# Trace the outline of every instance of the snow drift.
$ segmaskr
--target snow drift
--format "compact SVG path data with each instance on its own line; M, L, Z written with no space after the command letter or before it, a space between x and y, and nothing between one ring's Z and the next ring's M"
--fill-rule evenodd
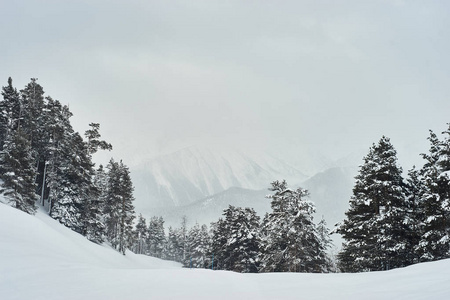
M51 219L42 212L38 212L37 216L31 216L0 203L0 299L177 299L181 298L186 299L447 299L450 295L450 260L421 264L391 271L353 274L295 274L291 273L241 274L226 271L194 270L181 268L179 264L134 254L129 252L124 256L107 246L94 244Z

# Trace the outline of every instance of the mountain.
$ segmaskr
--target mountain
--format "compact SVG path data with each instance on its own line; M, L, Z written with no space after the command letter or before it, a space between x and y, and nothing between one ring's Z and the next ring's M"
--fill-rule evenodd
M232 187L220 193L210 196L204 198L187 205L176 207L155 208L140 212L147 218L154 215L161 216L164 218L166 227L170 226L175 227L179 226L183 216L187 216L188 225L194 225L194 223L205 224L209 224L218 220L222 215L224 209L231 205L239 207L250 207L255 209L261 217L262 215L270 210L270 201L264 197L270 193L267 189L261 190L252 190L236 187Z
M322 214L330 227L343 220L345 216L345 212L348 208L351 195L354 184L354 178L357 173L357 167L334 167L319 173L302 183L302 187L307 189L310 193L310 197L316 206L316 214L317 218L321 218Z
M177 207L154 208L140 212L147 218L154 215L162 216L166 222L166 226L178 227L181 221L182 216L186 216L190 225L192 225L196 222L203 224L208 224L219 219L222 215L223 210L230 205L242 207L252 207L262 217L271 210L270 205L270 200L265 197L272 192L267 189L270 184L266 184L266 188L259 190L252 190L233 187L214 195L203 198L190 204ZM292 188L302 187L308 190L310 194L310 198L316 205L315 221L318 222L323 215L330 229L332 229L336 223L341 222L345 216L345 212L348 208L350 198L357 169L349 167L335 167L321 172L299 184L295 184L288 181L288 185ZM339 235L332 235L335 246L340 247L342 241Z
M189 147L167 155L156 158L130 170L135 186L136 210L148 219L152 216L163 216L167 226L179 226L182 216L187 216L190 226L195 223L208 224L217 220L228 205L254 208L261 217L270 210L270 201L264 197L271 192L267 190L272 181L285 179L292 188L302 187L309 190L311 199L316 205L316 223L323 216L327 222L329 228L333 229L334 225L344 219L354 183L354 177L357 173L357 167L361 162L362 155L359 151L348 155L336 161L331 161L319 153L312 153L306 149L296 151L289 149L279 150L280 155L289 155L289 163L272 155L257 151L245 152L227 148ZM333 239L338 248L341 243L340 236L334 234ZM315 173L310 177L303 172L303 168Z
M226 190L232 187L240 187L246 189L260 190L268 186L272 181L282 178L295 182L300 182L309 177L293 166L273 156L259 153L250 155L238 150L231 149L204 147L189 147L173 153L156 158L131 169L132 176L135 187L136 209L142 211L158 207L174 207L186 205Z

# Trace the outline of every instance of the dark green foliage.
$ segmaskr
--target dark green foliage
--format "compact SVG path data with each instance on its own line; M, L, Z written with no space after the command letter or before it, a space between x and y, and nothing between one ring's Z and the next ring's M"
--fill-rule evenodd
M17 131L18 127L20 115L20 96L16 89L12 85L12 80L10 76L8 79L8 85L2 88L2 93L3 99L0 103L0 150L2 149L8 134L12 131Z
M130 177L128 168L121 161L118 163L111 159L110 163L108 165L108 181L105 202L105 211L106 231L107 239L111 244L114 247L124 254L127 248L132 246L132 238L133 232L132 224L134 217L134 207L132 203L134 199L133 194L134 189Z
M149 222L147 234L147 248L148 246L147 254L154 257L161 258L163 257L163 251L165 246L166 240L165 241L164 221L162 217L152 217Z
M407 244L405 248L409 250L405 254L405 261L409 264L413 264L420 261L420 256L417 248L421 237L421 233L423 230L422 221L424 218L424 212L421 208L422 204L423 181L422 183L420 173L414 166L413 169L409 170L406 182L406 192L407 216L405 220L409 230L405 232Z
M317 230L312 215L315 210L314 204L310 201L305 199L308 195L307 191L303 189L292 190L287 187L286 181L274 181L270 190L275 193L268 197L273 200L271 201L272 212L266 215L263 221L263 239L264 241L262 255L262 271L267 272L324 272L328 269L325 250L318 236Z
M164 257L165 259L174 261L178 262L182 262L183 260L183 253L184 247L182 244L182 235L179 229L174 229L171 227L169 227L168 230L167 240L164 249Z
M211 250L215 257L216 265L216 269L223 269L246 273L251 272L258 272L260 264L259 260L260 246L261 242L259 233L260 219L252 208L245 208L235 207L230 205L227 209L225 209L223 214L225 218L224 220L219 220L213 227L212 243Z
M421 199L420 207L423 212L422 227L422 235L417 249L421 261L431 261L450 257L450 160L450 128L443 132L444 136L444 140L440 141L437 136L430 129L430 149L428 154L421 154L426 161L420 173L422 177L422 189L420 193Z
M30 214L34 214L36 210L35 202L37 199L34 182L35 174L33 166L33 159L31 155L31 146L29 141L20 129L19 130L10 132L7 136L2 151L0 151L0 173L1 185L0 192L7 200L14 207Z
M100 123L91 123L88 125L92 128L85 132L85 136L87 140L87 147L90 154L92 154L96 153L99 149L104 150L112 150L112 145L106 142L107 141L98 140L101 136L99 132L100 127Z
M48 173L48 185L50 189L49 197L50 215L64 225L80 233L86 235L87 231L87 227L95 226L95 220L92 219L94 211L89 211L92 207L91 203L89 203L90 197L94 195L92 183L93 171L93 165L89 154L86 145L79 134L74 132L70 124L69 119L72 115L66 106L60 107L56 101L54 107L59 122L52 128L55 129L51 139L50 155L47 163L49 168ZM93 233L90 227L88 232ZM99 241L95 237L94 241Z
M382 137L378 144L371 147L357 176L349 209L346 213L347 218L339 229L345 241L343 248L339 256L341 271L352 272L384 270L408 265L412 255L411 242L412 228L408 222L410 205L406 202L405 187L402 176L402 170L397 164L396 152L388 138Z
M147 249L148 229L146 223L146 219L140 214L138 218L138 222L136 225L135 233L136 239L135 244L133 248L133 252L137 254L145 254L147 253Z
M187 237L187 252L185 260L183 263L185 267L198 268L206 268L210 267L210 263L209 250L210 239L207 227L204 225L200 226L197 222L189 231Z

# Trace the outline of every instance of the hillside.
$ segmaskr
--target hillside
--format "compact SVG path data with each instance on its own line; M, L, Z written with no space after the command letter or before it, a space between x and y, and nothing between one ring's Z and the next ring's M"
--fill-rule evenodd
M291 273L263 274L240 274L224 271L198 270L183 269L177 264L127 252L126 257L104 245L100 246L92 243L81 236L60 225L42 212L38 212L37 216L31 216L0 203L0 292L1 298L10 300L41 299L49 300L56 299L74 300L79 299L136 299L300 299L446 299L450 293L450 260L421 264L391 271L354 274L295 274Z

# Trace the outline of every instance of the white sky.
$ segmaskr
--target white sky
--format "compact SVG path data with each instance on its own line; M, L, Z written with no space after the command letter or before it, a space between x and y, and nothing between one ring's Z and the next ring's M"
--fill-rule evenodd
M0 85L5 86L10 75L19 90L34 76L49 95L69 105L74 115L72 121L76 130L84 132L89 122L100 122L103 137L115 146L113 155L131 164L143 157L150 157L186 146L201 143L230 144L240 147L290 147L294 154L298 147L317 149L335 158L350 152L355 148L367 149L383 135L389 136L409 169L419 153L427 150L428 128L440 133L450 121L450 32L450 1L262 1L92 1L1 1L0 3Z

